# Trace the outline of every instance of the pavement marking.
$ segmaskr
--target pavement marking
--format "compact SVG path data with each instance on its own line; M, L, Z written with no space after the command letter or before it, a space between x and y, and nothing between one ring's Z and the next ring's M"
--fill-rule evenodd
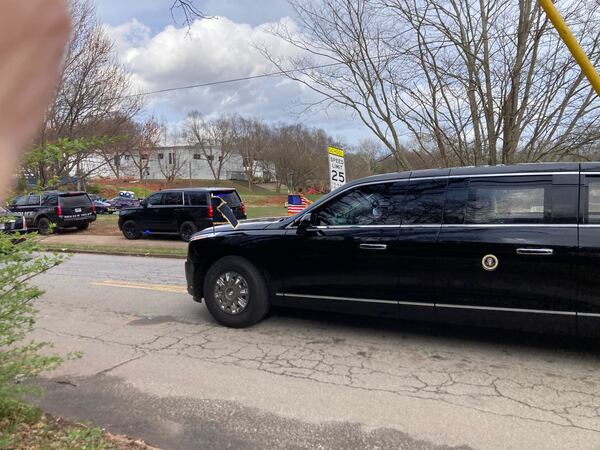
M136 289L150 290L164 292L187 293L187 286L175 285L152 284L144 283L138 283L129 281L113 280L105 280L100 282L91 282L92 285L101 286L106 286L123 288Z

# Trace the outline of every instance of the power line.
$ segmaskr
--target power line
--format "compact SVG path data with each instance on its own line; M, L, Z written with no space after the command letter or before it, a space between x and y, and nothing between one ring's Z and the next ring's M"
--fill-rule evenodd
M292 73L325 68L340 65L347 64L347 62L335 62L337 63L332 63L288 70L283 70L251 76L240 77L236 78L215 81L175 87L167 88L122 96L114 99L120 99L136 97L140 97L176 91L185 90L203 87L208 87L218 85L234 83L238 82L263 78L286 75ZM373 59L380 59L381 57Z

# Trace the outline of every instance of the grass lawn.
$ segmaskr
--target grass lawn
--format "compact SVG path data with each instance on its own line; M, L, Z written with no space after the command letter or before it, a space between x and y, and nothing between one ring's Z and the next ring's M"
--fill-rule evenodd
M74 253L78 252L85 253L91 253L136 256L145 256L172 257L176 258L181 257L187 257L187 247L180 248L158 247L152 245L152 241L148 240L146 246L135 246L133 247L89 244L65 243L55 242L57 243L40 243L40 250L44 251Z

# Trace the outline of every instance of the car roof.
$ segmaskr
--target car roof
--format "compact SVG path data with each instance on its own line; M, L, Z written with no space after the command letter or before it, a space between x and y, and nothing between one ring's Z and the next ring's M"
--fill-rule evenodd
M512 165L480 166L460 167L437 169L429 169L399 172L371 176L350 182L349 185L358 184L363 184L366 182L388 181L398 179L404 179L408 178L412 179L451 176L466 176L494 174L521 173L566 172L572 172L579 171L581 167L580 163L570 162L564 163L527 163Z
M235 188L227 187L199 187L195 188L193 187L191 188L178 188L164 189L158 192L199 192L223 191L227 191L231 192L236 190Z

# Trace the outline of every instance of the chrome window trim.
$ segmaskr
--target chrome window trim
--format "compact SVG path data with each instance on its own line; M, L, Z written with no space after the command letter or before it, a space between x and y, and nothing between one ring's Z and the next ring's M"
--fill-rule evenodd
M336 300L356 302L373 303L393 304L397 304L397 300L390 300L368 299L359 298L343 297L337 297L314 295L307 295L284 293L276 293L276 295L281 297L304 298L315 299Z
M401 229L412 228L500 228L523 227L543 227L566 228L575 228L579 225L575 224L558 224L546 223L544 224L413 224L391 225L334 225L310 227L308 230L324 229L352 229L375 228L397 228ZM578 226L600 227L600 224L590 224L588 225L580 225Z
M532 309L517 308L497 307L491 307L475 305L461 305L451 304L435 303L436 307L456 309L483 310L495 311L512 312L526 313L545 314L562 315L575 316L577 313L573 311L544 310Z
M444 179L478 178L502 177L519 176L537 176L560 175L585 175L589 174L594 175L600 175L600 172L563 171L546 171L544 172L525 172L509 173L505 172L492 174L480 174L448 175L443 175L427 177L414 177L410 176L406 178L400 178L359 183L348 187L340 191L333 199L351 189L366 186L380 184L403 182ZM297 227L294 220L284 228L286 229L292 229ZM305 213L298 214L299 218ZM308 212L309 212L314 208L310 208Z
M359 298L328 296L304 294L282 293L279 292L275 295L281 297L302 298L313 299L334 300L369 303L395 304L405 306L438 307L443 308L494 311L542 314L574 316L579 315L593 317L600 317L600 314L592 313L580 313L573 311L545 310L518 308L498 307L474 305L465 305L438 303L412 302L390 300L366 299Z
M590 317L600 317L600 313L593 313L577 312L578 317L579 316Z

